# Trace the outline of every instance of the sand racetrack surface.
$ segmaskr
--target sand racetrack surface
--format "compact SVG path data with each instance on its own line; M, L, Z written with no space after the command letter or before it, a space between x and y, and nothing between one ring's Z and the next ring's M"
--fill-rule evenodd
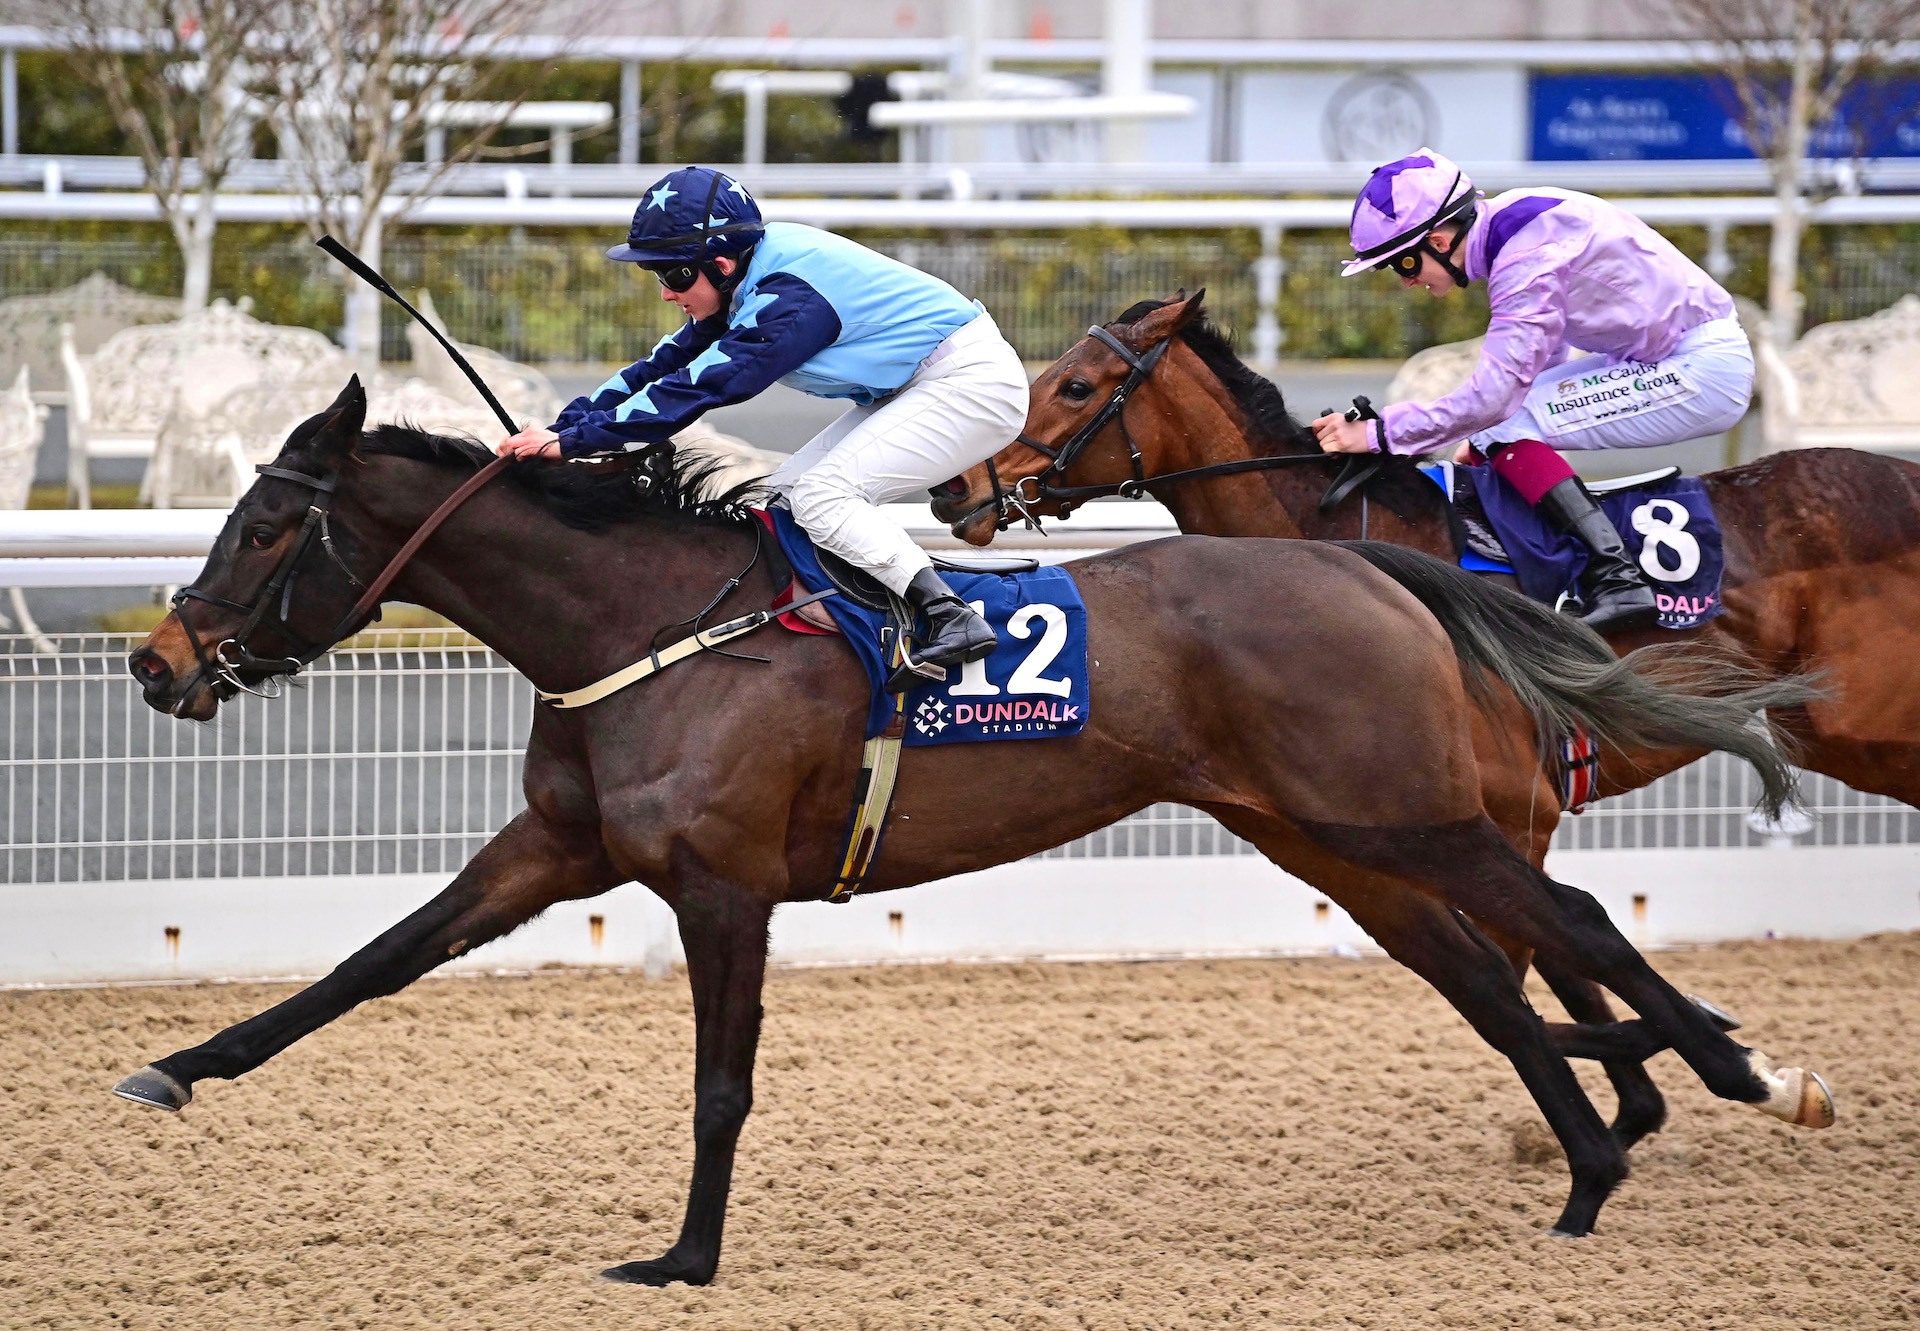
M1840 1101L1836 1128L1807 1133L1710 1097L1670 1053L1654 1065L1674 1112L1585 1241L1545 1238L1565 1194L1564 1164L1511 1071L1414 977L1387 962L1334 959L781 971L769 981L754 1114L745 1128L720 1278L712 1288L652 1290L597 1281L602 1266L659 1255L677 1232L691 1159L691 1014L684 978L581 972L427 982L347 1016L236 1083L204 1082L184 1114L169 1116L109 1096L118 1076L278 1000L283 986L237 985L0 993L0 1324L7 1327L378 1328L1061 1328L1280 1327L1869 1328L1920 1324L1920 935L1847 943L1757 943L1656 957L1668 977L1739 1012L1745 1041L1826 1073Z

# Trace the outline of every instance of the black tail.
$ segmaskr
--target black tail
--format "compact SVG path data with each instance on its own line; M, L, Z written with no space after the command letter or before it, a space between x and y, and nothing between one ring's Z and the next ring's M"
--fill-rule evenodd
M1339 542L1411 592L1445 628L1466 671L1468 685L1483 702L1490 699L1487 675L1501 679L1535 719L1544 760L1577 725L1616 749L1724 750L1752 765L1764 785L1759 806L1773 816L1796 797L1791 740L1765 716L1766 710L1801 707L1823 696L1811 676L1772 677L1715 649L1685 642L1648 646L1619 659L1603 639L1579 621L1440 560L1405 547L1379 542Z

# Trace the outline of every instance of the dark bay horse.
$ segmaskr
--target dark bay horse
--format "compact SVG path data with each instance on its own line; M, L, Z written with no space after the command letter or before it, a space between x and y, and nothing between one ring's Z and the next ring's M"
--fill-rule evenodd
M1457 551L1444 497L1407 459L1390 460L1375 481L1328 506L1338 463L1288 411L1278 388L1245 365L1205 318L1201 295L1140 303L1074 346L1035 381L1024 438L938 493L934 511L963 539L985 545L1012 511L1058 517L1101 493L1149 493L1169 509L1183 533L1337 539L1366 535L1452 560ZM1725 533L1724 614L1687 638L1778 678L1813 669L1826 687L1822 697L1774 710L1802 765L1861 789L1920 804L1920 694L1908 680L1920 617L1920 466L1851 450L1809 448L1703 476ZM1703 755L1698 747L1609 748L1602 753L1596 798L1634 790ZM1614 1129L1629 1144L1664 1121L1664 1104L1650 1079L1635 1066L1608 1065L1620 1102ZM1602 996L1547 962L1540 969L1564 1004L1582 1022L1604 1021L1609 1013ZM1552 795L1540 800L1525 848L1541 864L1560 812ZM1619 650L1683 636L1655 631L1615 639ZM1479 750L1490 769L1509 761L1483 732Z
M1180 537L1073 565L1088 610L1093 703L1089 726L1071 740L910 750L874 891L902 887L1025 857L1165 800L1205 809L1286 869L1318 885L1439 989L1513 1065L1566 1150L1574 1183L1558 1228L1585 1234L1626 1165L1546 1026L1528 1008L1509 960L1461 912L1622 995L1642 1020L1570 1035L1637 1058L1670 1044L1716 1094L1813 1127L1831 1122L1831 1100L1819 1078L1742 1046L1656 974L1589 896L1539 873L1487 816L1473 745L1471 692L1491 669L1528 682L1541 727L1562 708L1627 737L1669 728L1751 749L1778 798L1787 773L1741 725L1756 695L1707 700L1666 691L1549 612L1423 557L1382 547ZM264 1012L134 1073L114 1089L128 1099L179 1110L201 1080L237 1078L349 1010L519 926L551 905L642 881L672 908L683 941L697 1018L693 1173L682 1231L662 1257L615 1266L607 1275L634 1283L709 1282L716 1272L737 1139L750 1108L769 923L776 905L822 899L833 885L861 741L867 683L842 643L769 631L754 643L765 663L706 653L583 710L536 709L523 772L527 806L437 895L313 984ZM631 476L575 466L517 465L454 512L392 582L392 595L446 614L548 692L576 688L646 655L658 632L711 605L714 620L768 606L778 589L739 493L701 498L698 469L679 462L638 490ZM390 425L364 431L366 399L354 380L330 409L302 424L229 517L198 580L129 662L149 705L172 716L208 720L228 697L320 652L366 621L355 594L489 458L479 446ZM1288 614L1247 613L1285 599Z

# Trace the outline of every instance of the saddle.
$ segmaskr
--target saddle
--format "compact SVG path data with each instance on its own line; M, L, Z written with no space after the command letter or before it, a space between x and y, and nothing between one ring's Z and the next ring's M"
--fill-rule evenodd
M873 576L815 544L812 548L822 571L834 590L849 601L866 609L896 616L907 613L903 603ZM980 573L1013 574L1030 572L1040 567L1038 559L1012 556L985 556L963 562L932 555L933 566L942 573ZM806 606L799 614L807 623L838 633L822 605ZM791 579L793 569L775 542L773 549L784 576Z
M1477 485L1455 483L1452 464L1422 463L1419 468L1447 497L1457 547L1461 550L1461 565L1471 571L1513 573L1509 555L1484 506ZM1682 475L1682 467L1672 465L1637 474L1587 483L1587 490L1599 499L1641 488L1662 485Z
M915 641L915 611L871 575L807 540L787 513L782 516L792 537L804 541L821 577L845 603L881 617L880 636L896 659L884 689L889 693L903 693L920 681L944 679L945 668L915 663L909 649ZM943 573L968 574L1029 574L1041 567L1037 559L1014 557L989 557L964 563L933 557L934 567ZM838 634L843 631L824 601L815 600L779 617L785 626L799 632ZM806 590L778 539L771 546L777 577L788 585L776 607ZM772 530L773 517L771 504L764 517Z
M815 550L823 571L838 592L857 604L873 610L890 610L899 600L875 578L846 561L815 545ZM1030 572L1040 567L1038 559L1006 556L984 558L963 562L946 559L936 555L932 557L934 567L941 572L1004 574Z
M1696 628L1719 614L1724 558L1722 536L1704 484L1671 466L1588 486L1654 592L1661 628L1678 631ZM1461 566L1471 571L1513 575L1527 595L1549 605L1574 592L1588 556L1585 546L1549 524L1491 468L1458 469L1446 464L1422 464L1421 469L1448 497L1456 527Z
M1673 465L1623 477L1588 483L1586 488L1596 497L1618 493L1636 488L1660 484L1682 475L1682 467Z

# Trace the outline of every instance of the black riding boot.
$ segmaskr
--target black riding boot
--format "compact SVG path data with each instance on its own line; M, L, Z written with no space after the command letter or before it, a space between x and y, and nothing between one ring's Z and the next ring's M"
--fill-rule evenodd
M1590 555L1580 583L1584 610L1578 617L1597 632L1606 633L1652 627L1659 617L1655 598L1612 524L1578 478L1571 477L1553 486L1541 499L1537 507L1550 524L1584 542Z
M997 638L988 622L957 596L934 569L928 567L916 574L907 588L906 600L927 621L927 634L915 655L921 663L952 667L984 658L997 647Z

